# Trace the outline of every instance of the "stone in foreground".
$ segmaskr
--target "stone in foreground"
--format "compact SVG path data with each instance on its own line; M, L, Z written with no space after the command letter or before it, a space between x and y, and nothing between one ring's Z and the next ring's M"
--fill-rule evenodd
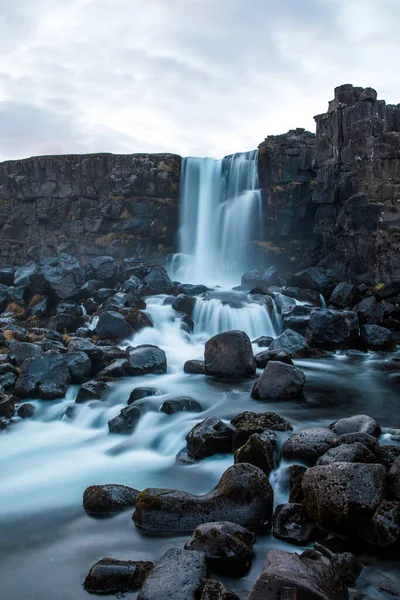
M224 454L232 452L232 436L233 432L232 428L228 426L219 418L210 416L194 426L192 430L186 435L187 450L191 456L197 459L203 458L217 454Z
M146 578L153 567L153 563L145 561L122 561L111 558L104 558L91 567L85 580L84 585L85 590L91 593L104 595L134 592L142 586Z
M248 411L246 411L235 416L231 421L231 423L235 430L233 436L233 449L238 449L246 443L252 434L257 433L262 433L268 430L277 431L289 431L293 429L292 425L285 419L277 414L272 412L259 413Z
M22 364L20 371L20 375L16 383L14 393L20 398L33 398L38 397L44 400L49 400L64 397L70 381L70 373L65 360L57 351L49 351L42 355L34 358L26 359Z
M250 436L247 442L235 452L234 457L235 464L242 463L249 463L261 469L267 476L271 473L275 466L274 453L276 442L272 431L267 431L260 433L256 433Z
M313 427L301 431L292 435L284 444L282 449L283 457L287 460L291 460L302 461L309 465L314 465L319 457L323 455L335 445L337 437L329 428Z
M223 379L232 379L250 376L255 374L256 370L256 365L252 349L251 342L247 334L242 331L233 330L221 333L216 335L207 341L205 347L205 374Z
M202 591L199 600L240 600L239 596L235 593L227 588L221 583L215 580L209 579L205 579L203 583Z
M136 500L139 494L139 491L124 485L114 484L107 484L103 485L93 485L86 488L83 497L83 506L86 512L92 516L100 517L111 516L119 512L135 506Z
M225 471L216 487L208 493L202 496L195 496L186 492L167 489L149 488L140 493L137 500L133 519L137 525L145 530L163 532L191 531L201 524L213 521L231 521L247 528L252 528L260 526L272 516L273 490L265 474L259 469L252 465L243 463L232 466Z
M368 415L360 414L338 420L330 425L330 429L339 436L352 433L362 433L377 437L381 434L381 429L378 423Z
M291 365L276 361L269 361L266 366L263 372L255 384L251 393L251 396L256 399L271 399L275 400L284 399L294 399L302 396L305 382L305 376L303 372Z
M311 521L304 506L298 503L279 504L276 508L272 520L272 532L275 537L283 540L289 543L301 544L305 544L312 540L316 530L315 522Z

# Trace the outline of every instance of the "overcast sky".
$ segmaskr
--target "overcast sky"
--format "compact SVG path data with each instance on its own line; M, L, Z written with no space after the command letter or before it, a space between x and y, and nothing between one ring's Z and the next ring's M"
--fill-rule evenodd
M315 130L313 116L326 110L335 86L344 83L375 87L380 97L392 103L400 102L399 54L400 0L0 0L0 160L40 154L95 152L175 152L183 155L216 156L256 147L268 134L282 133L295 126Z

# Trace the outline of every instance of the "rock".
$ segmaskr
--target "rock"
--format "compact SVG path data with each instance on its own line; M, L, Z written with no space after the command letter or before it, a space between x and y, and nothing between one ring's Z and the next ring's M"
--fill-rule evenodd
M242 277L241 282L241 286L246 289L250 289L257 286L266 289L270 286L278 285L278 270L273 266L263 270L257 269L253 269L249 271Z
M339 308L344 308L349 307L352 303L355 297L356 293L356 286L348 282L340 282L334 289L329 299L329 303Z
M71 376L71 383L78 384L82 383L86 381L90 378L91 370L92 367L91 362L88 356L85 352L68 352L65 356L65 360Z
M306 600L348 600L348 593L347 588L330 562L324 559L319 555L309 557L279 550L272 550L268 554L261 573L248 597L248 600L262 600L282 597L282 590L288 590L288 596Z
M284 287L282 290L284 294L288 296L312 306L321 306L321 294L314 290L298 288L298 287L291 286L289 287ZM300 305L296 305L297 308L306 308Z
M44 400L48 400L64 397L70 381L70 375L68 367L64 357L54 351L49 351L42 355L34 358L29 358L22 363L19 376L16 382L14 394L20 398L40 398Z
M0 284L6 286L13 286L14 282L14 276L15 270L13 267L9 267L5 266L0 268Z
M68 344L68 352L71 353L80 352L84 352L89 357L91 364L92 370L92 374L96 373L105 366L106 358L104 351L101 347L94 344L88 339L75 338Z
M153 396L158 396L162 394L162 391L155 388L149 387L138 387L131 391L128 401L128 405L130 405L134 402L140 399Z
M101 339L121 340L126 339L132 336L134 331L132 327L120 313L113 311L108 311L100 313L98 322L96 326L96 332Z
M269 352L285 352L292 358L304 358L310 356L310 349L307 340L300 334L290 329L287 329L273 341L269 347Z
M256 344L261 347L269 347L274 340L274 338L269 336L260 336L260 337L252 341L253 344Z
M295 367L281 362L269 361L259 378L252 389L251 396L256 399L272 399L277 400L291 398L298 398L302 396L305 382L305 378L304 373Z
M360 302L354 306L354 311L357 312L358 317L360 325L371 324L381 324L384 318L384 310L382 305L378 303L378 302L374 296L371 296L364 299Z
M137 292L141 284L141 280L136 276L135 275L131 275L128 280L126 280L123 286L123 292L128 293L133 292Z
M79 295L79 291L82 281L79 280L79 268L75 274L73 270L64 269L59 267L46 266L42 268L42 273L38 276L34 276L36 287L35 293L42 293L48 290L50 296L54 302L58 302L66 300L71 300L76 299ZM31 279L31 288L33 282ZM39 282L39 288L37 285Z
M183 369L185 373L192 374L200 374L204 375L205 373L205 365L204 361L200 360L193 360L193 359L185 362L184 367Z
M305 544L312 540L316 532L316 527L315 522L310 520L305 508L302 504L290 503L278 505L276 508L272 520L272 532L275 537L283 540L289 543L301 544Z
M396 500L400 500L400 456L394 462L389 471L388 476L388 486L390 497Z
M111 558L104 558L92 566L83 584L86 591L93 594L122 594L137 591L143 584L146 578L154 566L152 562L136 561L123 561Z
M190 552L184 549L170 548L162 557L152 570L145 581L138 596L138 600L196 600L199 596L203 580L207 575L207 569L205 555L203 552Z
M369 324L361 327L360 332L360 341L363 347L373 350L394 350L396 344L390 330L386 328L377 325Z
M96 292L95 296L95 300L99 303L105 303L108 299L112 297L114 293L114 289L112 288L106 288L102 287Z
M136 501L139 491L133 488L124 485L112 484L104 485L93 485L85 489L83 497L83 506L85 510L89 515L99 517L112 516L118 512L135 506Z
M242 331L233 330L224 332L216 335L207 341L205 345L205 374L224 379L239 378L246 377L252 375L256 372L256 366L249 337Z
M0 431L7 429L11 423L11 420L3 417L0 417Z
M293 275L292 280L293 285L303 289L316 291L320 293L325 297L329 297L334 287L333 279L324 267L311 267Z
M359 443L363 445L368 448L371 453L378 457L380 452L380 447L379 443L375 437L366 433L359 433L349 433L339 436L338 442L342 444L350 444Z
M169 399L164 402L161 407L161 411L169 415L187 411L188 412L201 412L202 408L200 404L195 400L189 397L178 397Z
M180 284L178 287L178 292L188 296L199 296L205 293L210 289L205 286L200 284L199 285L187 284Z
M119 292L111 296L102 304L101 311L114 311L119 312L123 310L126 304L126 300L127 294Z
M184 294L180 294L172 301L172 308L178 312L182 312L187 315L192 316L195 304L195 299L192 297Z
M148 275L144 278L142 286L140 288L141 295L148 296L162 294L173 294L175 290L175 286L169 277L165 269L161 267L154 267Z
M84 324L84 320L82 307L76 303L72 302L62 302L57 306L56 313L57 311L56 324L56 330L61 333L73 332Z
M24 419L33 417L35 412L35 406L29 403L26 403L21 405L18 409L17 414L19 417Z
M0 398L0 417L7 419L9 419L14 415L15 409L15 403L16 399L13 396L3 395Z
M137 525L145 530L171 532L192 530L204 522L228 520L247 528L259 527L272 516L273 491L268 479L262 471L255 466L243 463L232 466L225 471L216 487L210 493L200 496L194 496L186 492L162 489L147 489L140 493L136 503L136 507L133 517Z
M142 407L138 405L139 401L119 411L119 415L108 421L109 432L119 434L129 434L133 432L137 425L143 413Z
M282 362L286 364L293 365L293 363L289 355L285 352L274 352L269 349L259 353L255 355L255 359L257 368L265 368L269 361Z
M118 359L114 361L99 372L97 376L99 378L114 378L127 377L132 375L132 368L129 360L125 358L126 359Z
M143 375L149 373L160 373L158 374L166 373L167 369L167 359L164 351L156 346L147 344L145 345L141 345L129 350L129 360L133 371L132 372L133 375Z
M377 437L381 434L381 429L378 423L373 419L367 415L363 415L361 414L341 419L329 425L330 429L338 436L351 433L364 433L372 436Z
M340 462L361 463L377 463L379 462L374 454L372 454L368 448L359 442L356 442L350 445L344 444L329 450L317 460L317 465L327 465Z
M186 436L187 450L190 455L197 459L203 458L217 454L224 454L232 452L232 438L233 430L228 426L219 418L210 416L205 419L193 427Z
M296 464L288 467L289 477L289 503L302 503L304 499L304 494L301 486L302 482L303 476L307 469L305 466Z
M203 581L203 585L201 594L198 600L240 600L238 595L232 591L227 589L223 584L215 580L205 579Z
M351 311L343 311L328 309L316 309L310 312L309 333L309 340L311 344L315 346L329 349L350 347L357 344L359 326L357 314Z
M302 461L309 465L314 465L319 457L323 455L334 446L337 437L330 429L319 427L312 427L301 431L292 435L284 444L282 448L283 457L288 460Z
M234 463L249 463L261 469L267 476L271 473L275 466L274 454L275 448L275 439L271 440L272 432L264 432L262 433L256 433L251 435L246 443L237 450L234 455Z
M118 311L122 314L126 320L131 326L135 332L139 331L146 327L153 327L153 322L150 316L144 312L133 307L131 308L123 308Z
M38 345L34 343L24 342L12 342L9 347L9 355L10 361L18 366L22 364L27 358L33 358L39 356L43 354L43 349Z
M233 450L237 449L244 445L253 433L262 433L267 430L278 431L289 431L293 429L292 425L286 420L275 413L271 412L258 413L247 411L235 416L231 421L234 428L233 439Z
M82 403L91 400L105 400L109 387L106 382L102 381L92 380L82 384L79 389L77 395L75 402L78 403Z
M117 283L118 277L118 264L114 258L110 256L101 256L88 261L92 271L92 275L94 279L99 280L106 284L111 286Z
M400 446L396 445L389 444L380 446L379 453L379 461L385 466L387 470L391 469L395 462L400 456Z
M342 528L351 530L361 519L371 516L384 498L386 491L386 473L383 465L375 464L347 463L334 463L327 466L319 466L308 469L303 477L302 486L305 498L304 502L310 517L314 519L324 527Z
M206 523L198 526L189 540L185 543L185 549L188 550L200 551L205 553L208 566L216 570L231 571L238 573L245 573L250 566L252 554L252 548L255 542L256 538L255 534L235 523L224 521Z
M384 299L399 295L400 293L400 279L396 279L396 280L389 281L391 282L385 284L379 291L379 296Z
M96 279L92 279L87 281L80 287L79 294L80 298L88 299L92 297L96 294L97 290L101 288L102 286L102 281Z
M370 520L361 524L358 529L358 534L360 538L373 546L384 548L389 548L397 545L400 541L400 502L383 500L377 508Z

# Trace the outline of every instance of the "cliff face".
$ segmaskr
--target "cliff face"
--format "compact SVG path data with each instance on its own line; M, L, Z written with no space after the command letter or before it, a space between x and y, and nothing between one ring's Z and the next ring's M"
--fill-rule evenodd
M47 156L7 162L0 164L0 259L2 264L21 264L29 258L52 256L64 250L86 261L97 255L110 254L117 258L133 256L142 257L153 257L164 254L173 248L178 226L178 206L180 167L181 159L177 155L166 154L149 155L145 154L127 155L96 154L90 155Z

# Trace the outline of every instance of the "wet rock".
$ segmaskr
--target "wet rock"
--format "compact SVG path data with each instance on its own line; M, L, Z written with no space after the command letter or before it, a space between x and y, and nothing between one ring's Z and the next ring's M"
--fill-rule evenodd
M14 393L20 398L25 398L29 397L33 398L38 397L44 400L48 400L64 397L70 381L70 375L68 367L64 357L57 352L53 351L49 351L41 356L25 360L21 365L20 374L16 382Z
M161 267L154 267L148 275L144 278L142 286L140 288L140 293L145 296L155 295L162 294L173 294L175 290L175 286L169 277L165 269Z
M400 542L400 502L383 500L374 513L371 519L367 522L363 522L358 529L358 533L360 538L373 546L384 548L389 548L396 545Z
M224 454L232 452L232 440L233 430L228 426L219 418L210 416L194 426L192 430L186 435L187 450L191 456L197 459L203 458L217 454Z
M161 407L161 411L169 415L174 414L181 412L201 412L202 408L200 404L195 400L189 397L177 397L175 398L169 399L164 402Z
M101 313L95 330L101 339L122 340L131 337L134 331L131 325L127 321L124 316L117 312L113 311L107 311Z
M88 515L100 517L111 516L118 512L135 506L136 501L139 491L133 488L124 485L114 484L108 484L104 485L93 485L85 489L83 497L83 506Z
M224 521L206 523L198 526L189 540L185 543L185 550L191 550L200 551L205 553L208 566L217 570L237 572L235 574L243 574L250 566L252 554L252 548L255 542L256 538L255 534L235 523Z
M96 294L97 290L101 288L103 284L102 281L95 279L91 279L86 282L80 287L79 294L80 298L87 299L91 298L92 297Z
M293 429L292 425L282 417L272 412L257 413L255 412L246 411L235 416L231 421L234 428L233 439L233 450L237 449L244 445L253 433L262 433L267 430L278 431L289 431Z
M317 554L309 557L279 550L272 550L268 554L261 573L248 597L248 600L262 600L281 597L284 589L289 589L289 595L292 589L298 599L327 600L348 600L348 593L347 588L334 568L331 563Z
M126 304L126 298L127 294L123 293L114 294L104 302L101 308L102 311L114 311L118 312L124 308Z
M35 406L29 403L25 403L20 406L17 411L17 414L19 417L24 419L33 417L35 412Z
M385 468L379 464L343 463L334 463L327 466L319 466L308 469L303 477L302 486L305 497L305 505L310 516L325 527L343 528L354 527L361 519L372 515L384 498L386 491L386 475Z
M110 298L112 297L114 293L114 289L112 288L106 288L102 287L96 292L95 296L95 300L100 304L105 302Z
M399 295L400 293L400 279L396 279L398 280L393 280L383 286L379 291L379 296L384 299Z
M153 322L150 316L144 312L133 307L131 308L123 308L118 311L122 314L126 320L136 332L146 327L153 327Z
M282 291L288 296L306 303L313 306L321 306L321 298L320 293L314 290L298 288L298 287L291 286L289 287L284 287ZM297 305L298 309L301 305Z
M190 455L185 447L180 451L178 453L175 460L177 464L188 465L192 465L198 463L199 461Z
M50 298L46 297L34 303L29 309L29 315L33 317L37 317L38 319L48 317L51 311L52 305Z
M186 492L162 489L147 489L140 493L136 503L136 507L133 517L138 526L151 531L189 531L203 523L214 521L228 520L248 528L260 526L272 516L273 491L266 475L258 468L248 464L236 464L225 471L216 487L210 493L200 496L194 496Z
M314 465L319 457L323 455L334 446L337 437L329 428L313 427L301 431L292 435L284 444L282 450L283 457L288 460L302 461L309 465Z
M93 259L89 261L92 272L93 279L99 280L104 283L108 285L113 286L118 280L118 264L114 258L110 256L101 256Z
M395 342L392 334L390 330L384 327L371 324L362 326L360 330L360 342L365 348L377 351L382 350L393 350L395 347Z
M203 585L201 594L198 600L240 600L238 595L232 591L227 589L223 584L215 580L205 579L203 581Z
M372 454L368 448L359 442L356 442L350 445L344 444L329 450L317 460L317 465L327 465L340 462L361 463L377 463L379 462L374 454Z
M0 431L7 429L11 423L11 420L4 417L0 417Z
M172 301L172 308L178 312L182 312L187 315L192 316L195 304L195 299L192 297L184 294L180 294Z
M102 348L94 344L88 339L75 338L68 344L68 353L84 352L89 358L91 363L91 370L92 374L96 374L99 370L105 366L106 358L105 354Z
M275 466L274 454L275 448L275 441L273 438L273 432L265 432L261 433L256 433L250 436L247 442L234 453L234 463L249 463L261 469L267 476L271 473Z
M62 302L57 306L56 313L56 330L61 333L66 333L75 331L84 324L84 319L82 307L78 304L73 302Z
M358 317L360 325L371 324L381 324L384 318L384 310L382 305L378 303L378 302L374 296L371 296L364 299L360 302L354 306L354 311L357 312Z
M390 470L394 463L400 456L400 446L396 445L389 444L380 446L379 455L379 461L385 466L387 470Z
M344 552L339 554L334 554L330 556L331 563L333 567L338 574L341 580L348 586L354 586L362 570L362 564L358 560L356 556L349 552Z
M129 360L125 358L126 359L118 359L114 361L108 365L98 373L98 378L104 377L105 378L114 378L127 377L132 375L132 368Z
M302 503L304 499L304 494L301 486L302 482L303 476L307 469L304 465L294 465L288 466L289 478L289 503Z
M109 432L119 434L129 434L133 432L137 425L143 413L143 407L138 405L139 401L121 410L119 414L115 417L108 421Z
M105 400L109 387L106 382L102 381L92 380L82 384L78 391L75 403L81 403L92 400Z
M183 369L185 373L192 374L205 374L205 365L204 361L200 360L196 360L192 359L185 362L184 367Z
M0 284L6 286L12 286L14 283L14 279L15 269L12 267L1 267L0 270Z
M273 286L279 284L278 274L278 270L273 266L263 270L257 269L253 269L249 271L242 277L241 282L241 286L246 289L250 289L257 286L263 288L267 289L269 286Z
M167 361L165 352L157 346L145 344L147 345L141 345L129 350L129 360L133 371L132 372L133 375L143 375L149 373L160 373L158 374L166 373L167 369Z
M257 367L263 369L265 368L269 361L282 362L286 364L293 365L293 363L289 355L285 352L274 352L268 349L259 353L255 355L255 359Z
M261 347L269 347L274 340L274 338L269 336L260 336L260 337L252 341L253 344L256 344Z
M338 437L338 442L342 444L350 444L359 443L363 445L369 449L369 451L377 457L379 456L380 448L379 443L375 437L369 434L365 433L358 432L356 433L347 433L342 435Z
M207 568L205 554L202 552L193 552L182 549L172 548L166 552L147 577L138 596L138 600L197 600L200 593L203 579L207 576Z
M361 414L341 419L333 423L328 427L338 436L351 433L365 433L375 437L379 436L381 432L381 429L378 423L373 419L367 415L363 415Z
M7 390L14 387L17 377L18 374L12 371L8 371L1 375L0 376L0 386L5 389Z
M123 292L128 293L133 292L137 292L141 284L141 280L136 276L135 275L131 275L125 282L123 286Z
M33 358L39 356L43 353L43 349L38 345L34 343L24 342L12 342L9 347L9 352L8 354L11 362L18 366L22 364L27 358Z
M292 280L293 285L303 289L312 290L317 291L327 298L331 293L335 285L334 281L330 273L323 267L310 267L293 275Z
M162 395L162 391L156 388L148 387L138 387L131 391L128 401L128 405L130 405L134 402L143 398Z
M352 303L355 297L356 293L356 286L348 282L340 282L334 289L329 299L329 303L339 308L349 307Z
M209 288L203 285L199 284L200 285L186 284L180 284L178 287L179 293L190 296L198 296L207 292Z
M71 383L78 384L82 383L86 381L90 378L91 370L92 367L91 362L87 354L83 352L68 352L65 356L65 360L71 376Z
M315 309L310 313L309 332L309 340L311 344L315 346L329 349L350 347L358 342L359 326L357 314L351 311L343 311L328 309Z
M283 540L289 543L304 544L312 540L316 532L316 526L314 521L311 521L304 506L298 503L279 504L276 508L272 520L272 532L275 537Z
M285 352L292 358L302 358L310 356L310 349L307 340L300 334L290 329L287 329L273 341L269 347L269 351L274 352Z
M6 395L4 394L4 390L1 390L3 393L0 399L0 417L4 418L9 419L14 415L15 409L15 404L16 398L12 396Z
M395 460L395 461L391 467L388 474L388 486L390 497L396 500L400 500L400 457Z
M242 331L233 330L221 333L216 335L207 341L205 345L205 374L224 379L239 378L253 375L256 371L256 365L249 337Z
M281 362L269 361L259 378L252 389L251 396L256 399L272 399L276 400L280 399L297 398L302 397L305 381L304 373L295 367Z
M103 595L110 594L119 594L137 591L143 584L146 578L154 566L153 563L145 561L123 561L111 558L104 558L92 566L85 580L84 585L85 590L90 593Z

